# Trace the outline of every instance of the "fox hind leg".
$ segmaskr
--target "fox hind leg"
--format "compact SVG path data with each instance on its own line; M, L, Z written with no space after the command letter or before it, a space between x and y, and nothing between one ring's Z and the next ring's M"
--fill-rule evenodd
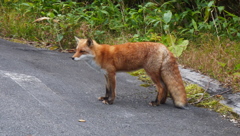
M165 84L161 78L160 81L163 88L162 100L161 98L160 102L161 104L165 104L167 98L168 92L167 88Z
M158 91L157 95L156 100L149 103L151 106L157 106L161 104L161 103L165 103L167 94L166 89L164 89L164 84L163 86L160 80L159 75L153 72L151 73L146 71L151 78L152 80L156 85L157 91Z

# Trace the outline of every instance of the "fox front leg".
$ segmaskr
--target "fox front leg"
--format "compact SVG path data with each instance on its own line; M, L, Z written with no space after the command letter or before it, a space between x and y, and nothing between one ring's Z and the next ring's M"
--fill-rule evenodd
M107 75L105 75L106 83L106 91L105 96L97 98L99 99L97 100L104 101L108 100L108 99L110 95L110 88L109 79Z
M116 76L115 78L116 73L115 72L112 72L108 73L106 77L108 78L106 78L107 80L106 95L105 97L100 97L99 100L100 100L105 104L113 104L116 94L115 95L116 81Z

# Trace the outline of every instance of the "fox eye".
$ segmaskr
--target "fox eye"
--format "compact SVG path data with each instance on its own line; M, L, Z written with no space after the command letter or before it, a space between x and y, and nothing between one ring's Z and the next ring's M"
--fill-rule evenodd
M80 53L86 53L86 51L82 50L80 50Z

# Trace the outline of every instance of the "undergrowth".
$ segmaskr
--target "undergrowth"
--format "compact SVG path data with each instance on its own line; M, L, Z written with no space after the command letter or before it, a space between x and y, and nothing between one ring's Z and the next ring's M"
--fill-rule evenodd
M115 39L115 37L127 37L121 39L127 39L134 38L134 40L147 41L150 34L154 34L156 41L160 41L157 36L163 37L167 35L171 37L173 35L176 39L169 38L168 44L176 42L180 39L192 40L198 37L197 33L206 32L211 33L218 38L223 37L233 40L240 40L240 34L239 29L240 17L226 10L224 6L218 5L218 1L214 0L210 1L190 1L170 0L158 2L154 2L150 0L134 6L132 7L128 7L126 1L122 0L115 1L113 0L100 0L86 1L82 0L79 2L72 0L65 1L65 2L58 0L49 1L45 0L37 1L39 0L5 0L0 2L0 28L1 32L0 35L4 37L22 38L29 40L44 42L64 49L76 46L72 36L87 37L94 37L95 40L101 43L108 43L109 39ZM182 50L182 46L173 46L174 50ZM118 44L115 40L113 44Z
M212 96L209 94L203 89L197 85L196 84L192 84L186 83L185 86L186 91L188 100L188 104L189 103L196 106L211 109L221 114L222 115L230 118L239 119L239 115L234 112L233 111L230 107L225 106L224 104L220 103L220 101L224 99L222 95L214 95Z
M209 34L203 34L200 39L191 42L187 50L180 56L178 60L181 64L199 71L214 78L219 80L226 87L232 87L235 93L240 91L240 43L238 42L231 41L228 39L226 39L219 41L213 35Z

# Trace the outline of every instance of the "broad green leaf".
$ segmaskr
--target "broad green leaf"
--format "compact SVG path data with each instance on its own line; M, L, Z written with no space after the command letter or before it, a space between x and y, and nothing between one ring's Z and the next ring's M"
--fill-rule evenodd
M175 57L179 57L182 53L183 52L183 48L182 48L178 46L172 46L168 48L170 49L169 50L173 53Z
M214 1L211 1L208 3L208 7L212 7L212 6L214 3Z
M198 31L197 23L196 23L194 19L192 19L192 23L195 30Z
M186 50L188 43L189 45L189 40L184 40L177 45L178 46L179 46L183 48L183 50Z
M63 35L62 34L58 34L57 37L56 42L60 42L63 38Z
M224 10L224 6L219 6L217 7L220 13Z
M167 39L166 39L169 45L171 46L175 46L176 38L175 39L174 35L168 34L167 37Z
M167 31L169 30L169 25L164 25L163 28L166 32Z
M192 34L194 33L194 29L190 29L188 32Z
M54 18L55 17L54 13L50 12L48 12L47 15L48 16L51 18Z
M172 13L169 9L165 14L164 12L163 19L166 24L169 23L172 17Z
M175 46L176 51L175 52L176 57L178 57L182 54L183 50L183 48L179 46Z
M174 50L173 48L175 47L171 46L167 48L170 50L170 53L171 51L174 55L175 57Z

